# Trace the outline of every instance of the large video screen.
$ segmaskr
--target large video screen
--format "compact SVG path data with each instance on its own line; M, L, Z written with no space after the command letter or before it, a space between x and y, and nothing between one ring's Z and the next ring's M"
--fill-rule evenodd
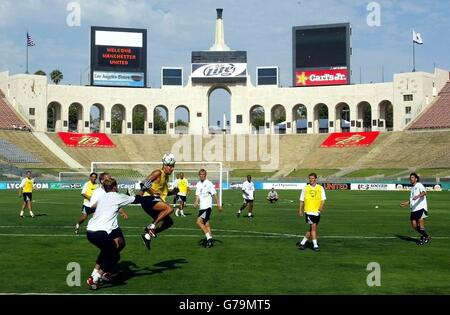
M343 24L335 24L293 27L293 60L294 86L300 86L323 85L350 84L350 26L347 22Z
M147 80L146 76L147 72L147 34L145 29L116 28L106 27L99 27L93 26L91 29L91 85L98 86L138 87L145 87Z

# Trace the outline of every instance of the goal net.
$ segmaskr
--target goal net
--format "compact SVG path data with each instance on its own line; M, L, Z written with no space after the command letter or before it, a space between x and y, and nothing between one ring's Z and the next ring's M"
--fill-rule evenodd
M117 180L119 191L124 192L129 188L136 190L140 189L140 184L153 170L162 168L162 162L91 162L91 172L95 172L99 174L103 172L109 172L111 176ZM189 184L189 191L187 201L188 204L193 204L195 197L195 186L198 180L198 171L203 168L207 171L207 177L214 185L218 193L219 200L222 204L222 193L223 187L229 184L223 180L228 180L228 173L223 171L222 162L177 162L173 172L169 178L169 189L173 186L177 174L183 173ZM172 204L173 197L169 196L166 201Z

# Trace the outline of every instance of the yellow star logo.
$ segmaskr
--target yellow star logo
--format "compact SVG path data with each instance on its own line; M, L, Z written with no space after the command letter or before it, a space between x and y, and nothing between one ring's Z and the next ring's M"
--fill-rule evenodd
M297 73L296 77L297 81L296 80L296 85L306 85L306 81L309 80L309 77L305 75L305 72L302 72L299 76Z

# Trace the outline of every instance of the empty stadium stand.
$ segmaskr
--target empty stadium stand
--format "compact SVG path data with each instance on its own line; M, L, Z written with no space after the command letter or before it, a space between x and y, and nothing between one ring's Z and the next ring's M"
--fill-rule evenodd
M255 137L240 135L242 143L238 144L235 136L233 146L220 148L225 169L258 169L262 166L271 163L266 157L278 158L278 163L274 165L273 171L278 171L278 176L282 177L294 168L299 169L396 168L445 167L450 167L450 131L412 131L407 132L393 132L381 133L372 145L364 147L336 148L324 148L320 146L328 135L324 134L292 135L279 135L278 149L272 152L270 136L268 139L268 147L257 145L251 148L250 143L257 141ZM181 139L165 135L112 135L111 139L116 144L116 148L98 148L66 147L56 133L48 133L50 138L73 158L88 169L92 161L159 161L164 153L172 151L176 142ZM212 137L204 137L200 149L203 153L211 144ZM194 140L191 136L191 160L194 160L194 150L200 150L194 147ZM227 150L232 150L231 155L235 161L226 161ZM246 157L244 161L237 161L238 152ZM259 152L255 159L250 158L252 150ZM267 153L264 159L260 152Z
M34 157L34 158L40 162L8 162L0 153L0 160L13 164L25 168L59 168L66 169L67 165L57 157L34 136L32 132L28 132L9 130L0 130L0 139L2 142L6 142L13 145L22 151ZM3 149L1 151L3 154Z
M5 95L0 89L0 129L4 129L25 130L30 130L29 125L22 119L20 117L15 111L12 106L8 103L5 97Z
M10 163L38 163L43 162L31 154L22 150L14 145L2 139L0 139L0 156L5 160Z
M408 128L409 130L432 129L443 129L450 128L450 82L449 80L441 90L434 102L420 115L414 120Z

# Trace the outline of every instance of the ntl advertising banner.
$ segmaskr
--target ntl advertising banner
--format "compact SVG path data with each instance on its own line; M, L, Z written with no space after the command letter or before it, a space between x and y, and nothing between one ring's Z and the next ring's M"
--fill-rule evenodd
M338 85L343 85L348 84L349 75L347 67L343 69L317 70L304 70L295 72L296 80L296 86L315 86Z
M332 133L321 145L321 147L341 147L362 146L367 146L374 142L380 133L378 132L345 132L341 133Z
M67 146L84 147L115 147L115 145L107 135L103 133L94 133L86 134L66 132L58 132L58 134L62 140Z

